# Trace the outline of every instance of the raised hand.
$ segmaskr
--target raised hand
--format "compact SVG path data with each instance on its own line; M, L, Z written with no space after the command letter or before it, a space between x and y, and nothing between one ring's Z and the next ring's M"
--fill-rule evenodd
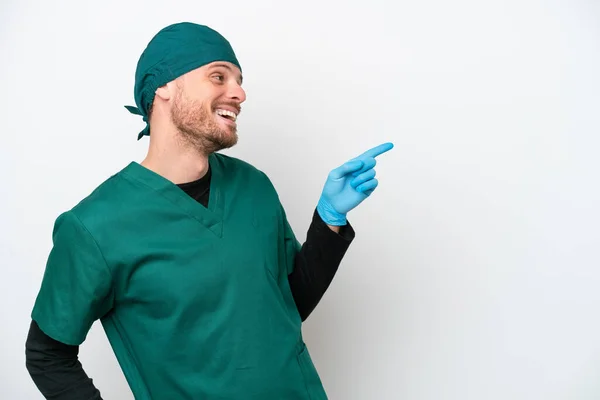
M376 164L376 157L388 151L393 148L393 143L384 143L369 150L359 156L348 161L330 172L326 181L320 198L317 207L317 211L325 223L333 226L337 226L346 224L346 216L348 212L354 208L371 195L378 185L378 181L375 177L376 173L374 168Z

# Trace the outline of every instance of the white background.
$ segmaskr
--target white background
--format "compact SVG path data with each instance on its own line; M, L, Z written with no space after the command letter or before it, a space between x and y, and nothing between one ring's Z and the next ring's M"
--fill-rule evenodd
M298 238L303 239L328 171L382 141L392 141L397 146L378 160L379 189L349 216L358 233L329 291L303 330L330 399L480 400L600 399L600 156L600 4L597 0L411 1L372 0L367 2L234 0L226 2L168 1L56 2L3 0L0 9L1 261L0 399L41 399L25 368L24 347L31 311L51 244L53 220L130 161L143 159L148 139L135 140L143 122L125 110L124 104L133 104L133 81L137 59L152 36L165 25L184 20L207 24L229 38L243 66L248 97L239 120L240 143L228 152L266 171L276 185ZM82 363L107 400L133 399L101 327L97 322L80 352Z

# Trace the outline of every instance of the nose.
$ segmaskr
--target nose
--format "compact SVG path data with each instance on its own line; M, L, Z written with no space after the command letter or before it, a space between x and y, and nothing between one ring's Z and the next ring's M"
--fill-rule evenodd
M240 103L243 103L246 99L246 94L243 88L236 82L230 85L228 93L228 97Z

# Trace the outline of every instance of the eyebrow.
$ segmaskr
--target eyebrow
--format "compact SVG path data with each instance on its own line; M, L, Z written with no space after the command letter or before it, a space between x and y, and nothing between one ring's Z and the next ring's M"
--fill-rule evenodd
M216 63L210 66L211 71L212 69L222 67L232 72L234 72L233 68L229 65L224 63ZM237 82L241 85L243 82L243 77L240 73L239 82Z

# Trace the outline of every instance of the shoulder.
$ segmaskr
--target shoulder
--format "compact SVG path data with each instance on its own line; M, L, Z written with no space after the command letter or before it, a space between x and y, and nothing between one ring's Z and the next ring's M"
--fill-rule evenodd
M232 173L245 178L248 178L254 181L260 181L274 190L274 187L270 179L266 173L249 162L236 157L219 153L214 153L210 156L215 158L213 159L222 165L224 169Z
M137 205L139 205L145 192L140 190L132 180L124 179L122 173L126 168L112 175L96 186L93 190L71 207L65 209L61 215L57 218L57 222L70 222L78 224L86 231L93 233L97 228L110 226L115 220L129 212Z
M254 173L263 173L260 170L249 162L233 156L220 153L214 153L209 156L217 162L229 169L245 170Z

